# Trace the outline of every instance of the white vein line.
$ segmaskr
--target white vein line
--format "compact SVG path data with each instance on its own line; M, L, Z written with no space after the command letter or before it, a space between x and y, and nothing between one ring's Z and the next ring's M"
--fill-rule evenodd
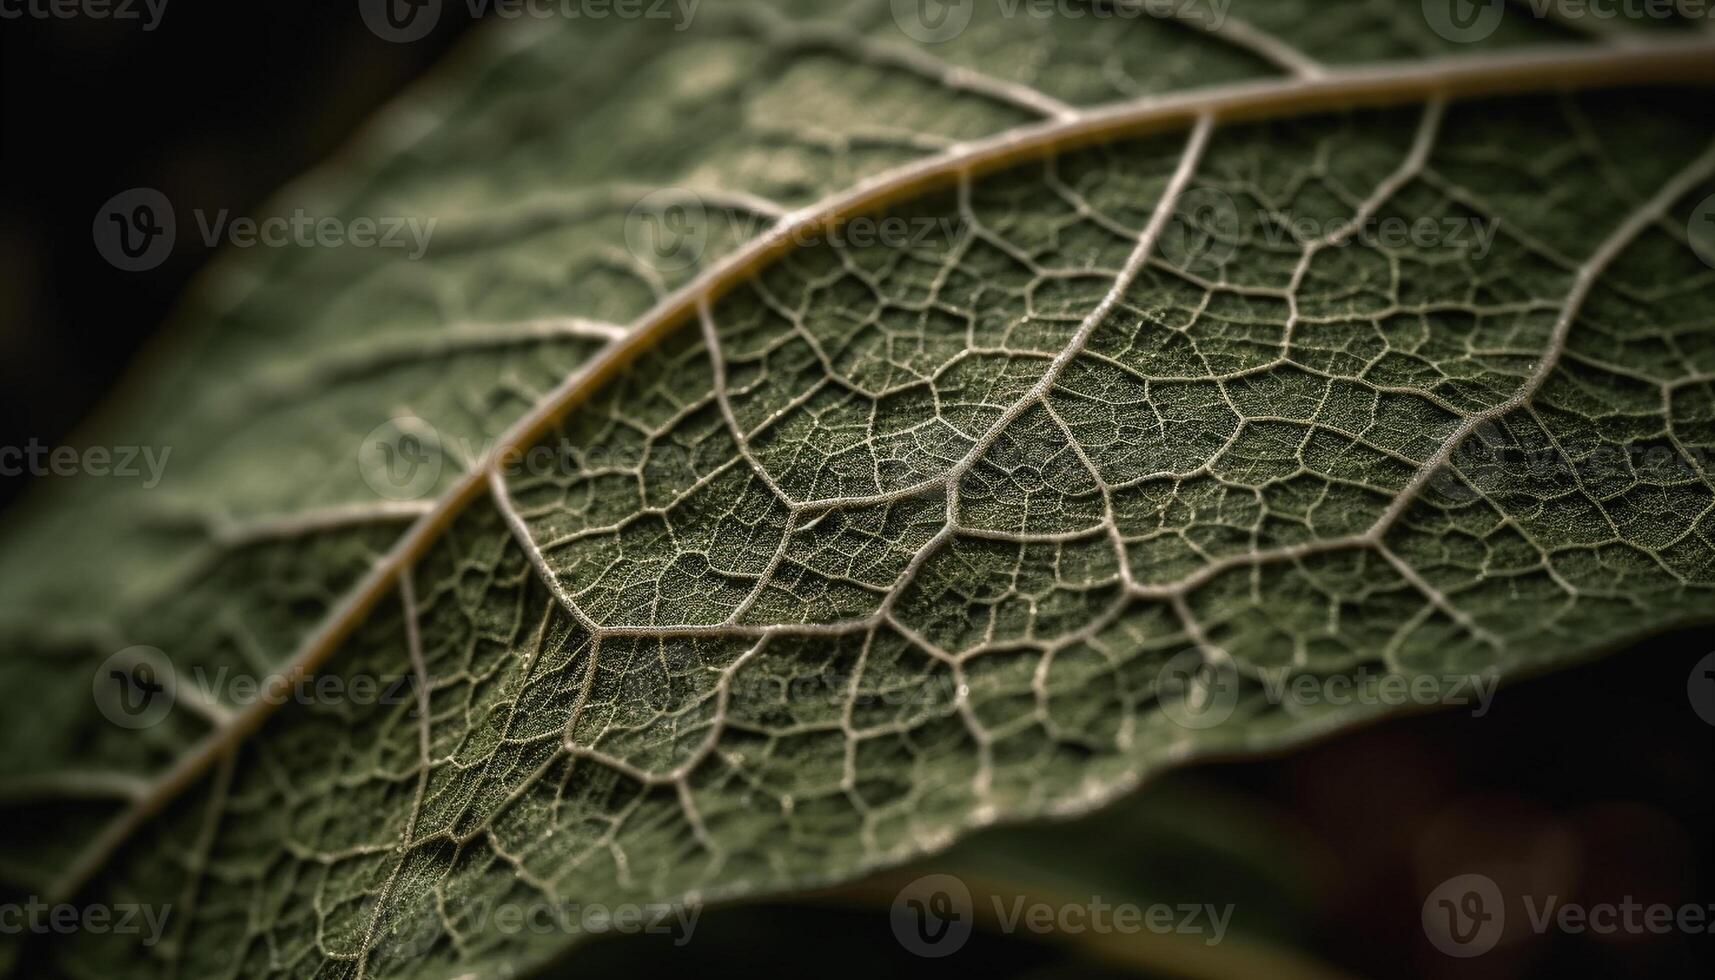
M404 822L395 851L397 858L374 903L357 958L357 980L368 974L369 955L374 948L380 926L396 888L413 841L416 825L421 813L431 769L430 748L430 684L421 642L413 571L407 567L399 575L399 593L405 628L408 654L416 684L416 708L420 766L409 811Z
M1438 588L1424 578L1420 572L1402 558L1384 542L1376 541L1373 546L1403 579L1429 600L1430 604L1452 620L1481 642L1495 649L1499 649L1505 645L1500 637L1480 625L1470 614L1459 608Z
M616 373L649 344L684 321L699 298L717 296L780 253L798 236L845 215L872 210L956 174L991 170L1070 146L1179 126L1206 114L1229 119L1296 115L1447 97L1538 92L1550 89L1652 82L1705 86L1715 81L1715 38L1667 42L1634 51L1565 46L1444 59L1434 62L1384 63L1332 71L1320 78L1249 82L1137 99L1081 112L1079 116L1002 132L881 173L819 203L785 215L775 228L726 255L684 286L661 299L627 334L581 367L502 435L491 451L496 460L540 437L587 393ZM385 593L402 569L422 555L456 514L483 495L489 477L478 468L453 485L301 643L282 669L289 674L303 674L318 667ZM74 860L60 881L61 893L82 885L137 827L188 786L234 742L247 736L271 713L273 706L261 701L230 724L198 741L157 778L148 794L103 828Z
M512 499L501 468L497 465L486 467L486 477L492 499L514 538L556 600L575 618L579 625L596 636L602 636L608 631L585 613L560 581L530 533L525 519Z
M1013 402L957 462L930 483L949 488L947 523L921 547L908 568L917 567L957 531L957 483L1019 416L1045 398L1052 386L1134 284L1200 162L1217 123L1214 114L1199 116L1174 171L1146 226L1110 288L1031 387ZM510 497L499 468L493 468L490 476L491 490L514 535L557 598L587 627L598 632L611 628L598 625L580 609L547 562ZM766 472L752 456L726 396L724 368L717 331L705 296L697 300L697 316L713 366L713 379L722 413L742 455L756 472ZM767 575L721 626L731 626L767 584ZM769 563L769 573L777 566L792 537L789 531ZM896 584L883 602L883 615L891 606L903 584ZM804 509L801 504L792 508L795 513Z
M1467 416L1425 462L1411 482L1398 495L1364 535L1376 542L1403 514L1448 462L1457 448L1482 423L1499 419L1530 402L1558 365L1574 323L1603 271L1650 225L1659 220L1680 199L1715 174L1715 144L1711 146L1620 225L1576 273L1568 295L1537 364L1521 386L1507 400Z

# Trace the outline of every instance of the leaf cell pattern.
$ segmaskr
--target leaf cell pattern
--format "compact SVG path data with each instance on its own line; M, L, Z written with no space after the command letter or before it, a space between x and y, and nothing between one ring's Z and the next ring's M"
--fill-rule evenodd
M8 602L6 681L50 698L11 735L46 747L0 776L0 805L56 826L7 842L4 870L19 886L172 906L167 936L139 954L134 937L81 935L22 951L30 968L73 976L457 976L550 958L568 936L484 928L494 903L694 902L838 879L940 847L963 830L1004 818L1080 812L1191 756L1283 745L1377 711L1271 704L1261 676L1529 671L1708 613L1715 579L1715 340L1707 298L1715 276L1687 238L1691 210L1715 192L1711 110L1683 86L1465 97L1455 80L1563 72L1628 49L1521 16L1437 77L1445 48L1407 4L1333 4L1313 18L1292 2L1253 2L1217 28L1148 16L1096 25L983 18L942 47L902 39L885 6L728 8L672 44L635 26L593 41L498 32L421 134L398 112L373 160L320 192L358 213L395 203L452 217L423 264L289 255L217 271L199 312L221 327L180 330L195 371L140 393L140 419L188 455L166 506L80 485L11 536L6 568L45 567ZM145 733L115 732L82 704L93 663L130 642L160 646L177 668L399 678L408 697L281 706L195 701ZM350 459L363 432L400 414L426 420L446 471L423 500L374 502ZM686 268L657 269L622 247L641 174L694 194L700 251ZM1207 729L1176 724L1162 669L1184 656L1229 666L1242 681L1232 719ZM1369 230L1386 223L1493 231L1492 239L1378 241ZM1148 131L1058 142L1111 111L1161 117ZM541 135L554 93L591 85L595 107ZM841 211L842 186L905 188L880 212ZM864 244L839 233L865 212L912 235ZM492 449L515 437L550 465L509 469ZM23 615L36 607L88 612L54 634ZM1387 82L1409 90L1386 108L1339 105ZM42 560L99 539L100 568ZM785 226L818 228L817 240L759 246ZM489 172L497 139L509 147L510 185ZM1243 112L1303 95L1312 109ZM1676 56L1707 51L1678 37L1658 42Z

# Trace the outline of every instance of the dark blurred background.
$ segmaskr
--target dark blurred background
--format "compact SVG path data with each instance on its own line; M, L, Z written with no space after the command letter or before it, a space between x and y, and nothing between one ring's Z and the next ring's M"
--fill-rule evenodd
M283 184L329 156L375 111L436 61L472 23L466 3L448 3L429 36L411 43L390 43L366 29L355 0L166 0L158 21L24 16L0 18L0 415L0 445L58 444L85 415L167 314L209 252L198 234L179 234L169 259L149 272L121 272L95 250L91 225L105 201L132 187L157 188L185 215L195 209L248 214ZM0 477L0 507L15 497L24 479ZM6 0L0 11L26 10L44 0Z
M1290 843L1252 858L1302 880L1274 897L1275 940L1342 972L1371 977L1715 976L1715 935L1525 935L1476 960L1451 960L1428 945L1419 917L1428 889L1456 873L1485 873L1578 902L1715 903L1715 728L1696 715L1686 694L1691 667L1715 646L1715 632L1673 634L1625 655L1501 691L1488 717L1442 714L1394 720L1273 760L1195 767L1145 791L1142 801L1214 799L1271 827L1266 838ZM248 2L171 0L154 30L126 20L0 19L0 445L63 442L111 385L209 255L196 235L181 235L167 262L144 274L117 271L93 247L90 224L104 201L131 187L157 187L184 207L244 213L338 148L366 117L434 63L471 24L465 4L449 4L433 34L413 44L389 44L365 29L354 0ZM607 940L589 950L577 973L755 975L759 967L841 976L981 974L991 976L1120 975L1113 962L1084 949L980 932L951 960L918 960L891 940L886 902L894 876L830 895L709 914L687 948L641 939ZM1113 841L1112 869L1152 883L1211 874L1193 854L1125 847L1112 829L1073 824L1034 829L1040 841ZM17 495L23 481L0 478L0 511Z

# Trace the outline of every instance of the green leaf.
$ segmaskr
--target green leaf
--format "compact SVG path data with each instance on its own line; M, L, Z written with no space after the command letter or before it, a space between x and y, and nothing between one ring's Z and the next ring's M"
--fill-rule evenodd
M103 445L171 450L159 487L91 477L52 483L12 519L0 554L4 684L32 699L4 717L0 794L10 828L0 862L16 893L171 909L160 938L110 931L30 938L22 962L64 975L484 975L544 963L578 937L575 929L492 929L478 909L703 902L832 882L934 850L985 823L1090 811L1170 763L1281 746L1408 704L1466 702L1490 685L1709 616L1715 575L1715 341L1705 203L1715 192L1714 45L1700 22L1599 38L1511 6L1484 39L1438 35L1421 3L1236 0L1226 17L1197 17L1195 3L1105 18L1040 17L981 2L956 37L923 42L889 3L705 9L683 33L657 22L523 21L492 28L334 165L283 194L276 213L435 220L427 252L310 248L228 254L208 275L92 435ZM129 728L113 683L172 680L164 718Z

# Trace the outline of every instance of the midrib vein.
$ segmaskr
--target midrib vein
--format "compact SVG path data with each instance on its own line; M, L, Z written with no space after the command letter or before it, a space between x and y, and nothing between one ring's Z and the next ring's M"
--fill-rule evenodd
M1419 63L1388 63L1332 71L1320 76L1248 82L1117 103L1017 128L965 144L876 176L819 203L787 213L772 228L744 244L659 303L497 439L488 454L425 512L269 681L267 694L279 693L318 668L464 508L485 494L493 461L529 447L575 407L665 335L694 319L699 302L711 304L795 245L850 218L975 176L1093 143L1192 126L1203 117L1222 123L1447 99L1649 84L1715 85L1715 38L1619 48L1558 47ZM258 728L286 698L264 696L202 738L97 836L51 891L53 901L65 900L82 887L140 825L197 781L216 762Z

